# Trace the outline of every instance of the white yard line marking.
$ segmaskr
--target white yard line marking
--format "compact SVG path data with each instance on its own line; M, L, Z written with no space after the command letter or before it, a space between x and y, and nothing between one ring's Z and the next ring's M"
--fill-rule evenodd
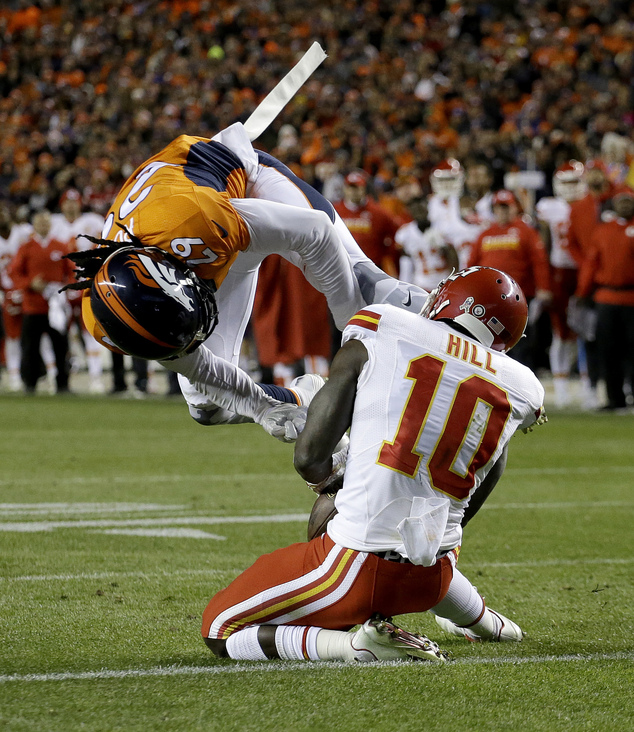
M111 513L144 512L186 510L189 506L182 504L152 504L112 502L113 503L69 502L50 502L46 503L0 503L0 517L5 515L12 516L17 513L30 515L53 514L92 514Z
M57 521L9 522L0 522L0 531L27 532L49 531L61 528L87 528L98 529L108 527L141 527L177 525L206 525L229 524L272 523L306 522L310 515L306 513L296 514L260 515L248 516L206 516L157 518L112 520L105 519Z
M211 539L225 541L227 537L202 531L203 530L184 528L159 528L151 529L138 528L134 529L113 529L103 530L97 533L118 535L141 536L146 537L181 538Z
M288 672L325 670L346 668L355 670L374 669L379 666L403 666L398 662L386 662L362 664L356 664L340 662L293 662L271 661L247 663L242 662L229 666L174 666L143 669L102 669L98 671L0 675L0 683L14 682L96 680L153 677L186 676L270 672ZM634 650L610 653L577 654L484 658L456 658L444 667L448 672L453 665L507 665L557 663L584 663L596 661L634 661ZM428 664L412 662L421 671L425 668L438 668L435 664Z
M64 485L105 484L179 483L183 482L198 483L203 482L211 486L217 483L237 481L273 481L296 482L301 483L301 479L295 473L267 473L263 474L249 473L221 475L223 474L204 475L197 474L151 475L99 476L82 476L56 477L55 483ZM585 466L542 468L506 468L505 475L574 475L624 473L634 473L634 465L624 465L622 466ZM11 485L42 485L43 478L39 477L18 477L0 479L0 486Z
M34 582L98 580L132 578L152 580L157 579L166 579L189 576L237 575L245 568L232 568L221 570L210 568L197 570L177 570L170 572L105 572L47 575L30 575L11 577L0 577L0 582ZM491 568L510 568L560 566L613 565L628 565L634 563L634 556L625 558L591 558L547 560L536 560L521 562L472 562L461 560L460 567L464 569Z
M0 581L13 582L65 581L100 580L112 580L129 578L149 580L162 579L170 579L181 576L222 576L239 574L245 568L237 568L219 569L209 568L196 570L177 570L169 572L117 572L113 571L72 574L44 575L31 575L11 577L0 577Z
M10 522L0 520L0 532L40 532L68 528L85 528L94 529L136 527L149 527L183 525L202 525L307 522L309 514L305 513L291 513L289 514L233 516L192 516L130 519L88 519ZM586 502L558 502L486 504L482 508L486 510L565 509L585 508L586 509L599 508L634 507L634 501L588 501ZM173 506L177 510L181 507Z
M150 483L203 482L212 486L217 482L253 480L259 482L268 480L302 482L298 475L293 473L271 473L261 474L249 473L247 474L223 474L203 475L198 474L152 475L100 476L72 476L66 477L60 476L56 477L54 482L61 485L106 484ZM42 477L19 477L11 479L0 479L0 486L9 485L42 485Z
M483 510L502 509L516 510L517 509L560 509L583 508L605 508L634 506L634 501L589 501L585 502L556 502L522 503L507 503L491 504L485 503L482 507Z

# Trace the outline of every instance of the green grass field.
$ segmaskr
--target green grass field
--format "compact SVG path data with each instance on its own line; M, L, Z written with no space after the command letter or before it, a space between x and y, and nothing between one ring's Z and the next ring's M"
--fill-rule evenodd
M440 667L414 663L356 665L271 662L264 664L217 661L200 639L200 616L209 598L261 554L303 538L312 498L292 467L292 448L275 441L254 425L201 428L190 419L182 403L163 400L113 401L106 398L0 397L0 630L0 730L298 730L362 732L438 730L634 730L634 562L631 548L634 500L634 417L553 413L547 426L513 439L507 472L487 504L466 530L460 565L492 606L517 621L528 634L522 645L480 645L445 636L428 614L398 618L406 628L427 633L453 654L453 663Z

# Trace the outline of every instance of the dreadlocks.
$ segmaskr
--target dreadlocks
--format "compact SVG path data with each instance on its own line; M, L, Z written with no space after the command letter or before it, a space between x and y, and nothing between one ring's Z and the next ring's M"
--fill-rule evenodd
M119 224L128 236L128 240L120 242L91 236L86 234L81 235L98 247L89 250L69 253L64 258L70 259L76 266L74 274L77 281L61 288L60 292L67 290L83 290L91 287L93 279L107 258L116 251L124 247L142 247L143 245L140 239L133 234L124 226Z

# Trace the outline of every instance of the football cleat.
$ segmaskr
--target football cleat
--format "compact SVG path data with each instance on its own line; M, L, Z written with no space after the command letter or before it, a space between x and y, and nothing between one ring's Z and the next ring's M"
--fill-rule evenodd
M308 407L317 392L322 388L325 383L325 379L319 375L313 374L305 374L295 378L290 384L288 388L296 397L300 406Z
M521 642L525 634L519 626L509 619L497 612L490 610L488 611L500 622L500 628L489 632L480 627L477 633L471 628L458 626L451 621L440 616L435 616L437 624L447 633L452 635L461 636L472 642Z
M440 650L437 644L423 635L414 634L398 627L388 618L373 616L356 631L351 641L355 654L355 660L359 662L367 662L389 660L424 660L438 662L446 662L449 658L449 654Z

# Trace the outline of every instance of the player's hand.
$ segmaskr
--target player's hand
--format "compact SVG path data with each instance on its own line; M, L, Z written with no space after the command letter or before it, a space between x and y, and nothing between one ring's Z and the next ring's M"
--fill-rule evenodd
M349 446L349 438L345 433L336 447L336 451L332 456L332 468L330 474L323 480L319 483L314 484L307 482L308 488L318 494L334 492L332 487L336 484L342 483L347 461Z
M43 277L42 275L38 274L31 280L30 285L31 290L37 293L42 293L46 287L48 283Z
M266 432L282 442L290 443L295 442L304 428L306 421L307 407L284 403L273 407L267 410L259 422Z

